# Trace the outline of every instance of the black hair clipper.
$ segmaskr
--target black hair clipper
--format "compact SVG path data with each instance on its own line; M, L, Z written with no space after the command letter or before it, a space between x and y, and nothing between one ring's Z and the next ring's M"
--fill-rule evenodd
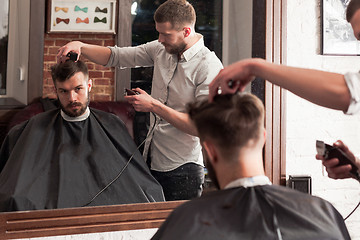
M360 181L360 175L358 171L358 168L354 162L346 156L346 154L339 148L326 144L322 141L317 140L316 143L317 154L324 156L326 160L334 158L338 158L339 162L338 166L343 165L350 164L352 167L350 173L353 177L359 181Z
M75 62L76 60L77 62L78 54L74 52L70 52L65 56L69 58L69 60L71 60Z

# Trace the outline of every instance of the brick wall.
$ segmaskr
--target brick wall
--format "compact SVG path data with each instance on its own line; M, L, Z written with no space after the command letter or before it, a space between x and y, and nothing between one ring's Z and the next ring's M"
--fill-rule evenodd
M115 42L114 35L108 34L45 34L44 51L43 97L56 98L56 96L53 90L53 84L50 72L50 67L56 63L56 57L58 48L64 45L70 41L78 40L87 43L105 46L114 46ZM90 101L113 101L115 97L114 68L107 68L93 63L82 57L79 58L86 62L89 70L89 76L93 81L93 88L90 94Z

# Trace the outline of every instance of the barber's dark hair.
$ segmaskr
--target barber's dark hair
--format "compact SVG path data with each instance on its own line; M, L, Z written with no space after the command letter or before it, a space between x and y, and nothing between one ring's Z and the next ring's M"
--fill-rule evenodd
M360 0L351 0L347 7L346 12L346 19L349 23L350 22L356 11L360 9Z
M160 5L155 12L154 17L155 22L160 23L170 22L171 23L173 28L179 30L180 30L187 24L191 24L195 25L196 19L196 15L195 11L193 7L188 1L184 0L167 0L167 1Z
M51 74L55 87L57 81L62 82L66 81L70 78L75 74L79 72L81 72L86 76L84 77L88 77L88 70L87 66L84 62L80 61L75 62L71 60L67 60L66 62L60 63L57 64L51 67Z
M250 140L258 140L264 126L264 106L260 99L254 95L249 93L237 93L239 94L225 95L217 95L210 104L207 99L189 104L188 105L188 112L191 119L194 123L198 132L201 141L210 139L216 143L222 150L232 152L233 149L245 146Z

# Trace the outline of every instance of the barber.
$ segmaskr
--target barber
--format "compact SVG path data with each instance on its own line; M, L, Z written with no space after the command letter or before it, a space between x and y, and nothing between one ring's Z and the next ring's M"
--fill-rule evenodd
M154 66L154 71L151 96L139 88L134 89L140 94L124 97L127 101L133 105L136 111L156 113L156 118L151 115L150 127L144 149L144 158L151 160L151 172L163 187L166 200L184 200L200 196L204 179L203 162L200 143L196 136L197 132L185 110L186 104L200 98L206 98L208 94L208 85L222 68L222 64L215 54L208 49L204 44L203 36L195 32L196 13L192 5L185 0L168 0L157 8L154 17L156 29L159 33L158 41L154 41L135 47L105 47L88 44L77 41L71 42L60 48L58 55L58 61L64 61L66 54L71 51L82 55L95 63L107 66L115 66L123 68Z

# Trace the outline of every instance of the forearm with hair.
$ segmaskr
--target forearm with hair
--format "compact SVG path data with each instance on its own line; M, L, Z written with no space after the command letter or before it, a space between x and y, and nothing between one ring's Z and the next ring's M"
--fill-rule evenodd
M283 65L277 65L261 60L257 61L253 61L251 67L253 75L258 76L274 84L284 88L305 99L319 105L333 109L345 111L348 109L350 102L350 93L345 81L344 76L340 74L322 71L309 69L290 67Z
M111 54L111 50L107 47L94 45L84 43L81 48L81 51L82 55L91 61L97 64L104 65L106 65L108 62Z
M197 131L195 126L191 120L189 116L189 114L180 112L173 109L163 104L157 100L154 100L153 104L152 111L153 112L166 121L178 129L188 134L195 136L197 136Z

